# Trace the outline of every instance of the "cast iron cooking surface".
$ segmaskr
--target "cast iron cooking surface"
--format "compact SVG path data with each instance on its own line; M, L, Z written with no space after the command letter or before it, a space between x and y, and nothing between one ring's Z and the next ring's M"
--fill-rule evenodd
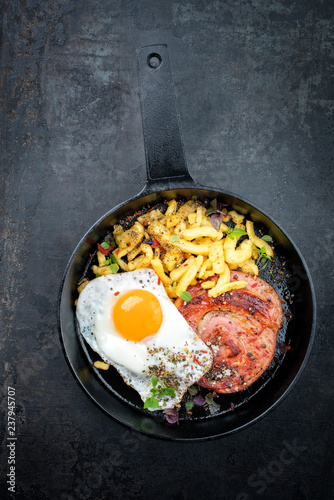
M268 219L266 225L266 216L252 206L246 215L257 222L257 228L261 234L271 234L275 240L275 262L260 273L261 277L273 286L283 301L284 319L283 325L278 334L275 356L270 366L260 378L244 391L228 395L218 395L213 399L217 406L212 414L211 407L196 407L190 416L181 408L179 424L167 424L163 412L151 412L143 409L143 404L138 394L130 387L125 384L116 370L111 367L106 371L96 369L93 364L99 357L85 342L79 333L75 324L71 325L72 336L63 329L63 340L69 363L79 381L94 401L111 416L122 423L142 432L158 437L179 440L191 440L206 439L234 432L254 422L271 410L289 390L305 363L311 346L312 317L304 309L306 303L312 306L312 290L305 280L305 287L296 289L296 270L301 268L301 257L285 235ZM100 220L78 245L79 253L74 252L73 260L80 258L80 265L71 266L77 273L73 276L65 275L64 291L70 286L68 298L71 305L71 322L75 314L74 302L77 297L76 285L84 275L89 277L90 267L94 260L97 241L102 241L115 222L120 220L113 212L103 220L102 226ZM121 218L126 218L143 207L141 200L135 200L131 203L122 205L125 212L116 209L116 213L122 212ZM217 198L218 202L226 203L226 196L214 192L197 190L195 194L207 198L208 194ZM251 207L238 199L238 205L233 204L233 208ZM155 201L146 206L152 208L160 195L154 195ZM170 198L175 196L175 191L165 193ZM200 392L204 395L211 391L201 388ZM194 196L194 189L188 194ZM87 243L87 248L80 254ZM312 312L312 307L307 309Z
M286 262L276 249L273 262L266 266L264 270L260 272L259 276L273 286L281 299L284 313L283 324L278 333L274 358L265 373L244 391L228 395L224 394L217 394L212 401L216 404L203 406L194 406L190 414L188 414L183 403L179 415L181 420L201 420L211 418L233 411L242 404L247 404L252 397L273 378L277 370L282 363L286 354L291 348L287 330L290 318L294 317L294 294L289 292L289 281L292 271L287 269ZM100 356L90 348L80 333L77 325L77 332L81 346L95 375L110 391L113 395L137 410L153 417L156 421L165 422L165 417L162 411L152 412L143 408L143 403L138 393L126 384L116 369L111 366L108 370L100 370L94 367L95 361L101 360ZM90 280L96 278L90 269L92 265L97 264L96 251L88 261L82 280L86 278ZM129 216L118 221L125 230L130 227L137 218ZM160 203L152 206L144 207L141 213L145 213L150 209L166 209L167 203ZM199 393L204 397L213 391L198 387ZM259 236L266 234L262 226L262 231L258 232ZM109 233L104 235L107 237Z

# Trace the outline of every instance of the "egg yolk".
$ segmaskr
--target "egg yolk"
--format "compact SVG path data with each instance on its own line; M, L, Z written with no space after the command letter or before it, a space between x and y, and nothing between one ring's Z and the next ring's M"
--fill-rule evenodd
M114 324L117 330L125 339L138 342L149 336L156 334L161 326L162 320L162 312L160 304L157 298L149 291L139 289L137 290L131 290L123 294L118 300L112 310L112 316Z

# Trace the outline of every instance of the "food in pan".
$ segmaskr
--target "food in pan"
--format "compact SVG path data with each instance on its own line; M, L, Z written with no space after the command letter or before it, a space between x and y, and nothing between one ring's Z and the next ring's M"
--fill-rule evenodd
M77 316L80 332L93 350L100 354L102 359L116 368L126 383L137 391L150 410L174 406L180 402L186 390L210 369L212 362L211 350L200 340L186 321L171 302L154 271L150 269L141 269L127 273L102 276L91 281L80 294L77 306ZM159 399L150 392L156 380L155 391L159 391Z
M220 393L231 393L243 390L260 377L270 364L275 352L277 333L282 324L283 316L281 301L274 289L263 280L238 271L233 271L231 275L232 282L247 281L247 286L219 296L215 298L209 297L207 292L199 283L188 288L192 299L189 303L177 298L176 306L193 329L213 352L213 363L211 369L196 384ZM217 281L213 276L212 281Z
M273 250L266 240L255 235L253 222L244 220L244 216L234 210L228 211L224 207L218 211L216 203L208 208L196 200L190 200L179 206L176 200L170 200L165 213L157 208L139 216L132 226L125 230L120 224L114 226L113 236L105 241L97 253L98 265L93 265L93 272L97 275L108 275L118 271L127 271L144 268L152 268L160 278L171 300L183 296L189 285L201 280L203 289L211 287L208 293L212 298L231 290L245 286L247 282L241 281L237 283L230 280L230 271L240 267L242 271L258 275L259 269L257 262L260 254L261 261L273 258ZM212 276L220 276L216 283L207 279Z
M256 234L253 223L235 210L218 204L215 199L209 204L194 199L183 202L172 200L162 206L131 215L114 226L112 231L98 247L96 260L91 269L97 279L82 281L78 286L79 298L77 311L81 332L94 350L99 352L104 362L114 364L125 380L139 392L147 408L156 409L177 404L192 382L219 393L229 393L243 390L255 381L268 368L275 352L276 336L282 322L282 305L274 289L257 276L274 257L270 236ZM109 349L115 350L121 332L117 323L110 326L110 309L115 301L114 293L137 289L134 284L128 285L129 276L136 277L134 273L149 273L150 291L163 306L162 334L158 332L156 337L166 351L166 360L173 352L169 348L177 346L174 355L180 353L191 332L193 347L190 355L184 354L185 382L173 369L171 378L164 376L170 369L152 371L152 366L160 366L153 359L156 353L142 365L141 374L134 368L142 355L152 348L152 332L148 330L147 339L132 337L123 341L120 351L126 356L118 359L111 357ZM93 320L88 323L93 303L95 311L99 310L108 316L110 341L102 341ZM135 321L132 330L126 313L123 320L134 336L138 328ZM96 291L101 287L112 288L102 301L103 292ZM164 390L167 386L174 396L165 397ZM83 316L83 302L89 312ZM130 361L137 351L136 364ZM198 336L205 342L199 345ZM199 359L199 352L206 355Z

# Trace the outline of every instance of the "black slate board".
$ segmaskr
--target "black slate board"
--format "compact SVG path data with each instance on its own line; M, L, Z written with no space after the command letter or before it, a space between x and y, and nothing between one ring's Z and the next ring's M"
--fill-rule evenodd
M188 498L233 499L274 498L327 499L333 496L333 436L331 422L333 412L332 357L333 203L333 3L327 0L262 2L241 0L202 3L198 1L167 2L99 0L91 3L70 1L23 2L2 2L1 83L1 136L2 332L1 339L2 419L1 492L8 493L10 448L6 447L8 434L8 387L15 388L16 445L15 450L15 498L53 499L133 498ZM318 329L312 352L304 373L287 399L271 414L257 424L233 436L196 444L163 442L132 431L114 422L94 405L78 387L64 359L56 323L57 296L63 270L75 246L88 227L113 206L137 193L146 180L136 64L136 48L153 43L167 43L173 58L173 71L190 174L199 182L238 193L274 216L293 237L308 263L316 289L318 308Z

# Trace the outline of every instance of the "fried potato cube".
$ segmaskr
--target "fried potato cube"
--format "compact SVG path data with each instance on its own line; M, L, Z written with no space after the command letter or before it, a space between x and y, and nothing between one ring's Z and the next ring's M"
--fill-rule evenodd
M230 281L230 270L227 264L225 262L225 266L217 281L218 282L212 282L216 285L213 287L208 287L211 288L210 292L210 296L215 297L221 294L221 292L220 291L224 289L225 285L229 283Z
M226 264L224 260L224 252L223 243L221 242L212 243L210 247L209 256L209 258L212 263L212 268L215 274L221 274L224 270L226 266Z
M241 270L246 273L249 273L257 276L259 273L259 269L254 260L252 259L250 259L241 264Z
M124 232L123 227L120 225L115 225L114 227L113 234L116 243L118 246L120 239L121 236Z
M216 273L212 270L209 270L205 271L203 276L201 277L204 279L208 279L210 277L214 276Z
M119 249L115 249L112 253L114 256L119 266L123 271L129 271L127 263L120 257L119 258L119 253L121 253L117 250Z
M174 214L166 217L166 227L169 229L174 227L178 225L181 221L182 220L180 215Z
M165 213L165 216L169 216L175 214L177 209L177 202L174 198L173 200L169 201L167 209Z
M210 289L214 287L215 287L216 284L215 281L211 280L209 281L203 281L205 282L201 283L201 287L204 289Z
M216 231L216 229L212 226L202 226L200 227L196 227L185 229L182 232L182 237L187 240L191 240L202 237L209 237L218 240L222 238L224 233Z
M94 367L98 369L107 370L109 369L110 364L108 363L106 363L102 361L95 361L94 363Z
M187 240L181 239L176 242L172 244L174 245L181 249L182 251L196 255L209 255L210 246L207 244L198 244L186 241Z
M128 264L128 268L131 272L132 271L136 269L141 269L145 268L149 266L153 257L153 251L150 245L146 244L141 244L140 249L142 253L143 251L143 255L138 256L137 258L132 261L131 260Z
M186 223L182 218L181 220L174 228L173 233L177 235L180 235L186 228Z
M171 242L171 233L161 222L157 221L153 221L147 228L147 232L157 240L161 246L167 249L173 247L172 243Z
M139 245L139 246L135 248L129 252L128 251L127 258L128 262L129 262L135 259L135 257L137 257L141 251L141 245ZM117 254L120 255L120 254L121 253Z
M100 267L100 266L93 265L92 268L93 273L102 276L113 274L113 271L112 271L110 266L104 266Z
M137 220L140 224L144 225L148 225L151 222L155 220L159 220L165 217L163 213L160 210L156 209L157 210L152 210L138 217Z
M179 281L181 278L187 271L191 265L195 262L195 258L194 256L190 256L189 258L178 267L171 271L170 274L172 281Z
M203 256L199 255L196 259L190 266L190 267L182 277L179 282L176 288L176 294L179 296L182 291L186 291L188 287L191 283L192 281L195 277L203 262Z
M191 212L193 213L188 214L188 222L191 226L192 225L195 223L196 219L196 213Z
M171 277L167 276L164 271L163 265L160 259L158 258L153 258L151 261L151 266L161 280L162 284L166 286L171 285L173 281Z
M172 285L168 285L164 287L166 288L165 289L167 294L170 299L176 299L178 297L175 290L176 289L171 286Z
M255 235L254 229L254 225L252 221L246 221L246 229L249 237L252 242L256 247L260 249L264 246L266 250L266 254L271 257L274 257L274 253L272 247L265 241Z
M97 256L98 264L100 267L104 266L106 261L106 257L102 252L98 250L97 252Z
M192 200L189 200L180 207L177 212L181 217L182 219L186 219L189 213L194 212L195 212L197 207L196 203Z
M199 206L196 210L196 218L194 224L196 227L200 227L201 226L205 215L205 211L204 207Z
M212 261L208 258L205 260L204 260L202 265L199 271L198 275L199 279L205 278L204 277L205 273L207 270L212 268Z
M167 251L163 258L163 264L167 271L171 272L177 265L181 263L183 259L182 254L179 249L175 248L173 248Z
M240 264L244 262L252 257L252 242L247 239L240 244L238 248L235 247L239 239L235 237L232 241L229 237L226 237L224 241L224 251L225 261L229 264L233 265Z
M217 286L213 288L208 291L208 296L213 297L217 297L218 295L222 295L222 294L235 289L240 289L246 287L248 283L245 281L240 281L242 280L239 281L226 283L219 286L220 287Z
M125 231L120 231L118 226L114 231L114 237L119 249L129 252L139 245L143 239L144 235L144 227L140 223L136 221L131 228Z
M77 288L77 291L79 295L83 289L88 285L89 281L88 279L83 280L85 281L80 282L80 283Z
M242 223L244 219L244 215L240 214L234 210L228 212L232 219L235 224L240 224Z

